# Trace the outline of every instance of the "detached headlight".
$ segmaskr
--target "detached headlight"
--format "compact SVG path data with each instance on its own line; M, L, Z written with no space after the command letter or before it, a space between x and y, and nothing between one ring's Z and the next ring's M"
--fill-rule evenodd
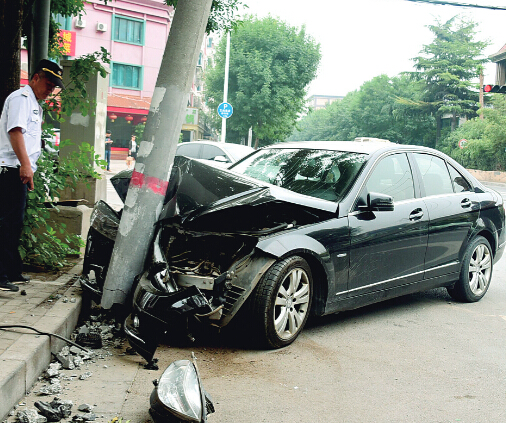
M156 384L151 396L150 402L151 404L150 413L156 423L169 422L174 420L174 418L188 421L201 423L206 421L206 415L209 409L205 404L209 400L203 391L200 382L200 378L195 364L189 360L179 360L170 364Z

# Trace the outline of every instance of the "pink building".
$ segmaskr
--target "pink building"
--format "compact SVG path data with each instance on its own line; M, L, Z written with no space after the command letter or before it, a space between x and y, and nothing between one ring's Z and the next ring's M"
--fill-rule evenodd
M155 86L174 12L173 8L168 6L161 0L116 0L105 4L99 0L89 0L85 5L86 14L79 17L63 18L59 20L68 54L65 58L70 59L98 51L103 46L111 55L111 70L108 93L108 129L112 130L115 147L127 147L133 130L133 126L143 122L148 114L151 99ZM208 50L214 53L214 44L211 37L205 36L201 53L188 103L189 108L200 108L202 104L202 74L208 63ZM199 127L198 123L192 127L183 127L183 131L191 131L190 139L203 138L198 134ZM27 53L22 51L22 70L27 68ZM26 72L21 76L26 78Z

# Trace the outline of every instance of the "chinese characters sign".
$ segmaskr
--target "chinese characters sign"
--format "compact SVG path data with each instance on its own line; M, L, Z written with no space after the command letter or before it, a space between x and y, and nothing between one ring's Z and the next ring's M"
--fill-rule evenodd
M61 48L62 46L63 48L64 55L69 56L75 56L76 38L76 31L60 30L59 34L62 38Z

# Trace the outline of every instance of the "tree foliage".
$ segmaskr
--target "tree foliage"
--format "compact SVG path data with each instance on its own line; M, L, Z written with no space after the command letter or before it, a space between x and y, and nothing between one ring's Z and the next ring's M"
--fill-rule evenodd
M227 120L227 129L246 136L250 127L257 142L267 143L284 138L290 134L298 116L305 108L306 87L314 79L320 59L319 45L305 32L305 28L296 28L269 16L263 19L248 17L231 35L230 66L228 88L228 102L234 106L234 115ZM216 57L216 66L206 74L206 98L211 109L215 111L223 98L226 45L226 37L222 37Z
M506 171L506 96L499 94L495 94L492 99L492 107L483 109L485 119L475 118L466 122L460 127L438 143L437 148L449 155L464 166L473 169L490 170ZM464 138L467 142L464 148L459 148L458 144Z
M476 23L454 17L444 23L438 21L433 25L427 26L434 35L433 43L423 46L421 51L422 55L414 58L415 70L412 75L415 79L424 81L420 105L435 116L438 123L438 139L440 135L442 117L446 114L451 115L451 129L453 130L457 127L458 117L465 117L472 118L476 116L476 112L479 107L476 87L472 80L479 76L479 72L486 60L483 56L483 50L489 43L474 40L476 33Z
M418 94L416 86L406 74L391 78L385 75L381 75L363 84L358 91L352 92L345 96L343 100L335 102L325 108L312 112L298 123L297 128L288 140L352 140L356 137L366 136L387 139L399 143L424 145L430 142L430 138L433 134L434 119L398 101L402 97L416 98Z
M486 43L474 41L476 26L474 22L460 20L456 16L448 21L427 26L435 37L430 44L423 46L420 56L414 59L416 69L411 72L404 72L393 78L383 75L376 77L362 85L359 90L348 94L342 101L310 114L297 125L297 130L291 135L290 140L311 139L334 140L348 140L358 136L366 136L383 138L400 143L418 144L434 147L437 139L445 135L443 129L443 118L449 116L452 122L448 132L456 127L459 117L474 117L478 108L478 93L473 81L478 75L484 60L481 56Z

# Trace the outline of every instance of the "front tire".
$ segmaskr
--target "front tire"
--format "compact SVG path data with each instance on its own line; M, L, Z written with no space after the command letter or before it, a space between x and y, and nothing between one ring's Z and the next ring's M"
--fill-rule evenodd
M475 302L480 300L485 294L489 287L492 275L493 267L493 259L492 250L488 241L483 236L478 236L469 244L465 252L460 275L459 280L454 287L447 289L450 295L457 300L467 302Z
M298 256L292 256L275 263L267 272L257 286L253 295L253 323L262 343L272 348L280 348L291 344L298 336L302 330L308 318L312 301L313 283L310 267L304 259Z

